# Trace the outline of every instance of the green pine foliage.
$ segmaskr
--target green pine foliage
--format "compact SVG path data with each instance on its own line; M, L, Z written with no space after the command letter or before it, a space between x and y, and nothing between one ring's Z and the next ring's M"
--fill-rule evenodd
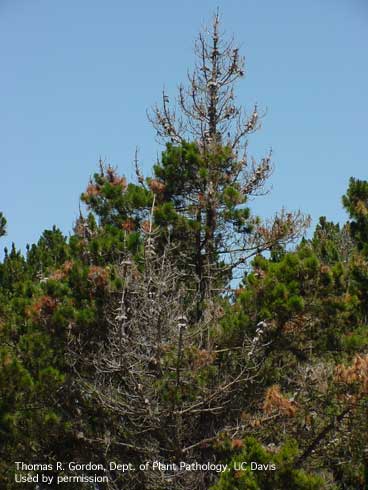
M212 488L212 490L282 490L288 488L298 490L319 490L326 489L326 481L323 477L294 468L298 452L297 443L288 441L282 447L275 449L267 449L253 438L249 437L244 440L236 440L231 442L223 443L225 449L227 445L227 451L223 450L223 457L229 468L222 473L217 483Z

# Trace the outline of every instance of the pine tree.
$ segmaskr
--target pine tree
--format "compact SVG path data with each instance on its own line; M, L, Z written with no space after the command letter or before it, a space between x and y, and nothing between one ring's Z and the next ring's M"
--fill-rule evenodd
M195 46L197 62L193 73L188 75L189 83L187 87L179 86L178 109L171 110L168 96L164 91L161 107L155 107L150 117L160 139L168 142L160 160L154 167L154 179L150 180L151 189L156 186L158 197L155 216L159 226L166 226L173 241L178 243L186 264L192 264L191 274L197 276L199 295L199 318L205 300L212 297L227 284L238 267L247 263L249 258L278 244L285 243L295 238L308 222L300 213L287 213L283 211L268 223L262 223L258 217L252 216L248 204L249 198L265 193L265 185L272 172L271 151L258 162L247 156L248 136L259 129L261 117L256 104L249 115L236 103L235 90L236 83L245 75L245 63L233 41L227 42L220 32L219 15L215 14L211 32L200 33Z

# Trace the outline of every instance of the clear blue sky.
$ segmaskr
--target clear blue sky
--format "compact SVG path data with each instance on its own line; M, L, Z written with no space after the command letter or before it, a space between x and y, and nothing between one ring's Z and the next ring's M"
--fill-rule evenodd
M0 114L1 175L0 208L8 218L8 236L2 239L1 248L13 241L23 250L26 243L36 241L43 230L55 224L68 234L77 215L79 197L95 168L100 155L115 166L129 178L133 178L132 163L135 147L139 146L142 166L147 173L161 148L155 141L155 134L146 118L146 110L159 100L164 85L170 95L174 95L178 84L185 79L187 69L193 65L193 42L201 26L209 21L219 5L224 27L229 34L234 34L247 61L247 76L238 87L238 100L248 108L255 102L268 111L261 132L249 139L250 153L259 157L272 146L275 166L271 194L253 203L253 209L264 216L271 215L279 208L302 209L316 220L321 213L336 221L345 220L340 201L350 176L367 179L368 55L368 0L261 0L141 1L129 2L122 0L0 0L0 91L1 95Z

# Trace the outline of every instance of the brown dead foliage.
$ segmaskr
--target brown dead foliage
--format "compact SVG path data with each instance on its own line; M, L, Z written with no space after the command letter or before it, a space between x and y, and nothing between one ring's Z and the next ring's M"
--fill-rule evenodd
M73 267L73 263L71 260L67 260L69 261L64 262L60 269L55 270L49 277L49 279L54 280L61 280L65 279L72 268Z
M266 414L270 415L276 413L289 417L294 417L296 413L297 409L295 403L291 401L283 395L282 396L281 390L279 385L274 385L267 389L265 399L263 405L263 410Z
M128 218L121 225L123 230L129 232L134 231L136 227L135 223L132 219Z
M198 369L211 365L214 361L216 356L214 352L209 351L205 349L200 349L196 354L196 355L193 360L193 369Z
M42 317L49 316L53 313L57 305L57 300L47 295L44 295L37 299L37 301L28 309L27 314L29 317L36 320Z
M107 270L102 267L98 266L91 266L88 273L88 279L91 284L96 288L103 288L107 285L108 279L108 274Z
M92 183L89 183L86 190L85 196L88 198L94 197L98 195L100 192L98 186Z
M152 179L149 184L149 186L152 192L156 194L159 194L164 192L165 190L165 184L160 181L156 179Z
M244 444L242 440L240 439L232 439L231 444L232 449L240 449L244 447Z
M351 366L338 365L335 369L335 378L337 382L344 383L349 385L358 384L361 394L368 394L368 354L364 356L357 354L354 358Z

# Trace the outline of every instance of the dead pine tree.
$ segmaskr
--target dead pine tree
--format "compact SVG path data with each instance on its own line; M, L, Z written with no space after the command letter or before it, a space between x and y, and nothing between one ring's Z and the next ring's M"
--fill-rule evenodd
M130 461L137 465L145 461L159 461L168 463L213 461L210 445L222 435L236 433L242 430L238 416L229 416L228 408L236 403L238 388L246 389L258 378L265 346L262 340L246 338L233 359L231 369L226 369L221 351L202 348L201 333L206 327L202 321L196 324L188 321L192 307L192 296L184 287L184 274L175 265L175 249L168 248L158 254L156 248L157 232L150 221L143 229L145 252L141 268L128 256L123 259L115 272L121 276L123 284L122 290L110 292L110 300L105 304L107 329L97 351L91 351L71 333L69 344L69 361L76 374L79 392L83 393L83 397L104 413L110 429L94 437L83 435L85 441L104 460ZM109 473L108 489L161 489L165 490L184 489L205 490L217 477L209 472L171 471L150 468L146 471L129 472L122 474Z

